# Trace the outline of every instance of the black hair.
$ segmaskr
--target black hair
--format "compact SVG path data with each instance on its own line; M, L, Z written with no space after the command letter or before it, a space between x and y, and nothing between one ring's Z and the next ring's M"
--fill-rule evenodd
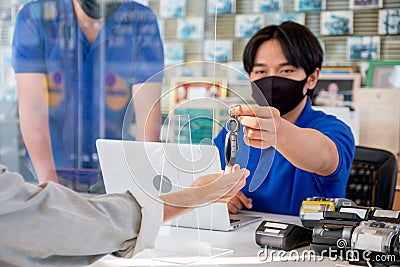
M291 21L287 21L279 25L269 25L259 30L249 41L244 49L243 60L244 68L248 74L250 74L254 66L255 55L261 44L266 41L274 39L280 43L284 55L290 64L297 68L302 67L308 76L314 72L316 68L321 68L323 59L323 50L316 36L306 27L300 24Z

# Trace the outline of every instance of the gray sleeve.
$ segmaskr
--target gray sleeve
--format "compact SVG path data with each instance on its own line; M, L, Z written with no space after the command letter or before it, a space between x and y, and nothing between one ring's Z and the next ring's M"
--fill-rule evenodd
M105 255L111 253L118 256L127 257L132 256L141 223L141 208L133 196L129 193L105 195L90 197L84 197L72 191L67 188L51 182L38 186L26 183L19 174L6 171L4 167L0 165L0 227L1 231L0 246L0 266L78 266L87 265Z

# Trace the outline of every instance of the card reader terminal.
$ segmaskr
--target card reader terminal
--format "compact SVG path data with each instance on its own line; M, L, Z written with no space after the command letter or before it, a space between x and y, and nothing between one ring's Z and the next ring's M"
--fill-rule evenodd
M256 243L262 247L269 247L286 250L291 250L298 247L309 245L312 239L312 230L302 226L288 223L276 222L265 220L258 226L255 235Z

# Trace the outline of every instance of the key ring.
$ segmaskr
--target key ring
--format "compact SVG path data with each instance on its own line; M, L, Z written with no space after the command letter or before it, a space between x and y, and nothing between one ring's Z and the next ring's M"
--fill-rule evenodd
M225 141L225 157L226 165L231 166L233 166L236 160L237 154L238 148L239 150L238 143L238 139L237 134L240 128L240 124L236 115L230 115L230 117L226 123L226 128L228 131Z

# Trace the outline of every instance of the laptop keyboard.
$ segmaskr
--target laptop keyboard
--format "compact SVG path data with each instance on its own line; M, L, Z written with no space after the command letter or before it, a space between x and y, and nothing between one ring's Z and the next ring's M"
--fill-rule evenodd
M237 219L234 219L230 218L230 222L231 224L237 222L241 220Z

